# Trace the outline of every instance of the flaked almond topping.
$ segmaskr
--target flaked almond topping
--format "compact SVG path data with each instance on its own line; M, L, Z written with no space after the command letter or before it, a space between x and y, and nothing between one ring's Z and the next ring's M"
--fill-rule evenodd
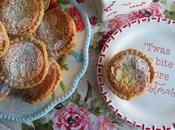
M112 66L111 69L112 75L115 77L116 81L121 81L122 79L122 83L125 84L132 84L134 86L138 86L142 81L142 84L146 84L148 79L149 73L148 74L149 68L147 62L143 59L137 56L131 55L127 55L122 58L124 59L122 59L117 63L118 67Z
M111 71L116 80L119 81L122 79L122 70L120 69L114 69L116 68L112 66L111 69Z

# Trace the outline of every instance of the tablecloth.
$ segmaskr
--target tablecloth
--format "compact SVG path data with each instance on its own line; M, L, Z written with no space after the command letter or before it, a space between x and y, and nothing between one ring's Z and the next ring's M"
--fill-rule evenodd
M76 0L82 7L83 5L84 10L88 13L90 22L92 27L92 34L91 43L89 51L89 65L87 70L84 76L79 83L77 89L71 97L63 103L59 104L50 111L47 115L42 118L32 122L28 122L20 124L21 123L14 123L6 121L0 121L0 129L3 130L48 130L137 130L137 128L129 125L114 115L114 114L108 107L100 95L97 84L96 75L96 64L98 59L98 55L101 48L108 38L113 32L116 29L127 23L128 21L133 20L144 17L148 17L152 15L156 16L167 17L171 19L175 19L175 5L173 0L156 0L147 8L136 12L132 12L129 14L118 16L118 17L107 22L102 22L95 16L91 10L91 7L87 6L86 3L87 0ZM77 29L77 33L84 30L84 24L80 15L80 14L75 7L71 7L66 11L74 18ZM64 7L66 3L61 0L57 0L59 6ZM52 5L53 7L55 3L53 1Z

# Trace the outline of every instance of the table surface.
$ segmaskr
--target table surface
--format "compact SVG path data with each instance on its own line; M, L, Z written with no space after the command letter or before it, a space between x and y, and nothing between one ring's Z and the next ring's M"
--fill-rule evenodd
M100 95L98 89L96 78L96 65L98 58L98 56L100 49L113 31L121 26L125 24L129 21L144 17L152 16L158 16L167 17L171 19L175 19L175 9L174 11L175 6L172 1L168 0L155 0L156 2L151 4L149 8L137 12L133 12L129 14L118 17L107 22L99 22L98 18L89 10L91 10L86 4L86 0L77 0L81 6L83 6L89 16L90 22L92 26L92 36L90 48L89 52L90 52L89 56L90 60L89 61L89 65L88 69L86 73L79 83L77 89L73 95L69 99L62 103L57 105L52 111L42 118L32 122L28 122L20 124L21 123L16 123L5 121L0 120L0 130L35 130L50 130L54 129L55 130L70 130L70 128L76 130L136 130L137 128L128 125L114 115L112 111L108 108L102 97ZM81 19L76 19L80 15L75 8L71 7L68 12L72 15L75 20L77 28L77 32L81 32L84 28L84 23L83 25ZM69 117L68 120L64 120L62 116ZM64 6L64 3L60 3L61 6Z

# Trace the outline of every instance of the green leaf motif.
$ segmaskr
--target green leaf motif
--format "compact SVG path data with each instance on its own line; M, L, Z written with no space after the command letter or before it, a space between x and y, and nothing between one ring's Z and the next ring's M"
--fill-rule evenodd
M80 101L79 101L78 105L81 107L87 108L88 106L88 104L82 100Z
M51 96L52 100L55 99L55 92L53 92Z
M167 3L167 0L159 0L160 3L165 4Z
M175 11L174 13L167 11L165 11L164 14L165 14L167 18L174 20L175 20Z
M37 121L33 121L33 122L35 129L36 130L53 130L52 125L53 125L51 121L47 122L49 123L44 123L44 124L39 120L35 120Z
M76 90L72 96L71 95L70 102L71 102L75 104L79 105L79 103L81 99L81 96Z
M69 71L69 69L68 64L62 64L60 65L61 69L62 70Z
M60 109L64 107L65 106L61 103L57 105L53 108L60 110L58 109Z
M68 0L57 0L57 3L60 4L69 4Z
M62 91L66 92L66 87L63 81L60 82L60 86L62 89Z
M69 4L68 0L57 0L58 7L63 10L66 10L67 9L67 5L68 7L70 3Z
M102 36L104 32L97 32L97 34L96 32L91 40L90 51L90 52L94 51L95 53L99 54L100 51L99 46L99 42L102 38Z
M88 103L91 104L90 109L89 107L89 111L93 113L93 114L97 116L102 115L107 112L108 108L106 105L106 104L102 98L96 98L90 101L92 102Z
M28 125L24 123L21 124L21 129L24 130L35 130L33 127Z
M64 55L58 59L57 60L57 61L60 66L61 70L69 71L69 69L68 64L65 64L64 62L66 55Z
M87 100L92 97L92 86L88 80L87 83L88 88L87 93L84 100L85 102L89 101Z

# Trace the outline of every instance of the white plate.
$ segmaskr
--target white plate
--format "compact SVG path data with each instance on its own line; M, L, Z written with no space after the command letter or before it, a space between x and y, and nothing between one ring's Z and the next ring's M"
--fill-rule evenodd
M175 21L162 18L153 17L149 18L145 18L130 22L128 25L124 26L113 34L108 41L104 46L100 54L98 63L97 68L97 76L99 88L101 93L105 99L109 107L114 111L116 115L120 117L130 124L141 128L144 130L169 130L173 127L175 127L174 123L175 121L175 57L174 59L175 51ZM103 65L107 63L116 53L122 50L129 48L134 48L145 52L152 58L157 70L157 79L149 90L144 95L133 100L129 101L122 100L115 95L107 86L103 77L102 71Z

